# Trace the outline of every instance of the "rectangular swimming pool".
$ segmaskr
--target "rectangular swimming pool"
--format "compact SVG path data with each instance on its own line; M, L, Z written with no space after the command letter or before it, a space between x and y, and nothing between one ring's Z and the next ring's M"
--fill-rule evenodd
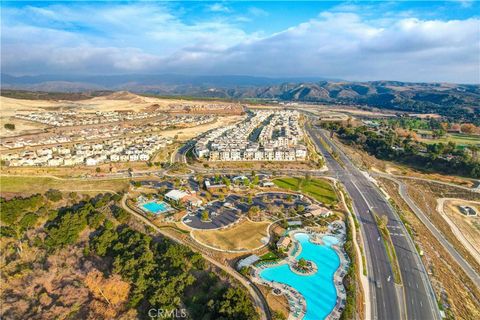
M162 201L159 202L155 201L151 201L140 206L144 209L144 210L155 214L163 213L169 211L171 208L168 204Z

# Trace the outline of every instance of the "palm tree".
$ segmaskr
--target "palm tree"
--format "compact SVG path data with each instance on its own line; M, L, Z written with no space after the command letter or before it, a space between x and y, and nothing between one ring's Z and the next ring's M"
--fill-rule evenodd
M307 261L303 258L302 258L298 261L297 265L299 269L304 270L307 268Z

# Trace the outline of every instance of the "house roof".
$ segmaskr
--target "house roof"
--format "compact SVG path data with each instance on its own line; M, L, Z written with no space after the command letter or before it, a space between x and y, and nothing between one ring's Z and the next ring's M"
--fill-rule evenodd
M244 267L245 266L249 266L261 259L256 255L251 255L239 261L238 266L240 268Z
M180 190L172 190L165 194L165 197L172 199L176 201L180 200L184 197L188 195L188 194Z

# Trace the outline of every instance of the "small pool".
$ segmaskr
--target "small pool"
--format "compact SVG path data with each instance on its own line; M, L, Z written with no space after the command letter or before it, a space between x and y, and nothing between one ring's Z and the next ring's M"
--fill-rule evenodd
M327 235L322 237L322 242L323 240L324 244L328 246L337 245L339 242L338 238L331 236Z
M301 243L301 253L295 258L298 260L302 258L313 261L317 265L318 269L317 273L310 275L299 275L291 271L289 266L286 264L265 269L261 271L260 276L267 281L273 281L291 286L299 292L305 299L307 305L307 309L304 320L314 320L325 319L335 307L337 296L333 277L340 264L340 260L336 252L330 246L339 242L335 237L327 236L321 237L325 245L314 244L309 241L309 236L304 233L297 233L294 237Z
M152 213L156 214L165 212L170 210L170 206L166 203L162 201L161 202L153 201L151 202L146 203L142 205L141 205L143 209Z

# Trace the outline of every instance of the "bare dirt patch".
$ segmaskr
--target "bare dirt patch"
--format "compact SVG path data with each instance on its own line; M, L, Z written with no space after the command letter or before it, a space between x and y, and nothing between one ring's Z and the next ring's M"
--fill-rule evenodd
M476 259L479 264L480 262L480 216L466 216L460 212L459 206L469 206L475 209L478 214L480 207L480 202L466 201L459 199L438 199L439 203L439 211L451 228L453 232Z
M425 181L408 179L403 179L403 181L407 186L407 190L410 197L417 205L428 217L431 221L442 233L445 237L474 269L480 274L480 264L474 259L470 253L457 238L442 216L437 212L437 199L442 198L457 198L475 201L480 201L480 195L477 193L468 191L454 187L445 185L441 185Z
M263 295L266 299L269 306L273 312L279 313L286 317L287 318L289 314L289 306L288 301L284 295L280 295L280 296L273 294L272 289L266 286L262 286L260 285L257 287L259 287Z
M28 134L39 133L44 131L49 126L42 124L23 120L12 117L0 117L0 137L8 137L21 135ZM15 125L15 130L9 130L5 128L5 124L11 124Z
M197 136L209 130L230 125L238 122L242 120L245 116L229 116L225 117L219 117L216 121L202 125L193 127L176 129L174 130L169 130L161 132L161 135L167 137L172 137L170 138L176 137L180 140L187 140Z

